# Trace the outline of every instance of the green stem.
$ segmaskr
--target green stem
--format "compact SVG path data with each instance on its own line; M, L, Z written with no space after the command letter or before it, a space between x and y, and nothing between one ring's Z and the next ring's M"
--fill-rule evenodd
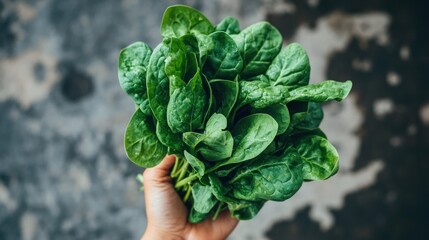
M215 213L214 214L212 218L212 219L214 222L217 218L223 207L224 203L225 202L220 202L218 205L218 206Z
M184 177L187 171L187 170L189 163L185 160L184 159L184 163L180 170L180 174L177 179L177 182L180 182Z
M187 184L191 182L197 178L198 178L198 174L195 174L191 175L183 179L180 179L182 180L176 182L175 187L176 189L186 185Z
M183 200L185 201L183 202L187 202L190 196L192 188L191 187L189 183L188 186L189 184L188 189L185 195Z

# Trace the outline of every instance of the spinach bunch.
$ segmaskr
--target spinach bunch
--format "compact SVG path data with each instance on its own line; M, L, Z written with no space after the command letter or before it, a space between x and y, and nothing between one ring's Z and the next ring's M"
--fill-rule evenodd
M238 19L227 17L215 26L201 13L187 6L178 5L169 7L165 12L161 24L162 42L153 50L143 42L134 43L120 51L118 76L121 87L135 101L136 109L125 132L125 147L128 158L137 165L146 168L157 166L167 153L176 155L176 162L171 172L175 187L190 210L188 220L193 223L202 221L211 215L215 219L220 211L227 209L238 219L252 219L268 200L283 201L294 195L305 181L325 180L337 172L339 156L336 150L319 127L323 117L323 111L320 104L332 100L341 101L348 95L352 85L351 81L339 82L329 80L316 84L309 84L310 66L306 51L296 42L282 48L282 37L278 30L266 22L259 22L240 31Z

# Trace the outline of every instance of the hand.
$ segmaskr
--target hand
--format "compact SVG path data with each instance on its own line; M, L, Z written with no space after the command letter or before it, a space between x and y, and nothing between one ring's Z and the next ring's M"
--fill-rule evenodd
M170 171L175 161L175 156L170 155L165 157L163 161L154 168L146 169L143 175L145 200L148 224L145 233L141 240L152 240L187 239L191 240L208 239L212 239L216 240L225 239L231 233L238 223L238 220L230 216L230 212L226 211L222 212L214 222L211 218L197 224L188 223L187 219L188 211L186 207L172 185L172 181L169 175Z

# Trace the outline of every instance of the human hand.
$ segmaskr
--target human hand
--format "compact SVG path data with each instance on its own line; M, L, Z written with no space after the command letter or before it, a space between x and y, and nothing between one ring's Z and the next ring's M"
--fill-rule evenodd
M230 212L226 211L222 212L215 221L208 219L200 223L192 224L187 222L188 211L186 207L172 185L172 181L169 174L172 167L175 161L175 156L171 155L165 157L163 161L154 168L146 169L143 174L145 200L148 224L142 240L154 240L185 239L189 240L212 239L216 240L225 239L231 233L238 223L238 220L230 216Z

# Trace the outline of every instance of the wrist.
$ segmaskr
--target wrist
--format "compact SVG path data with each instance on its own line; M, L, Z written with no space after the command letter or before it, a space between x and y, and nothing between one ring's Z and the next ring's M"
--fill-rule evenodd
M141 239L142 240L184 240L186 239L185 236L178 235L178 234L171 233L167 233L159 230L148 227L145 232Z

